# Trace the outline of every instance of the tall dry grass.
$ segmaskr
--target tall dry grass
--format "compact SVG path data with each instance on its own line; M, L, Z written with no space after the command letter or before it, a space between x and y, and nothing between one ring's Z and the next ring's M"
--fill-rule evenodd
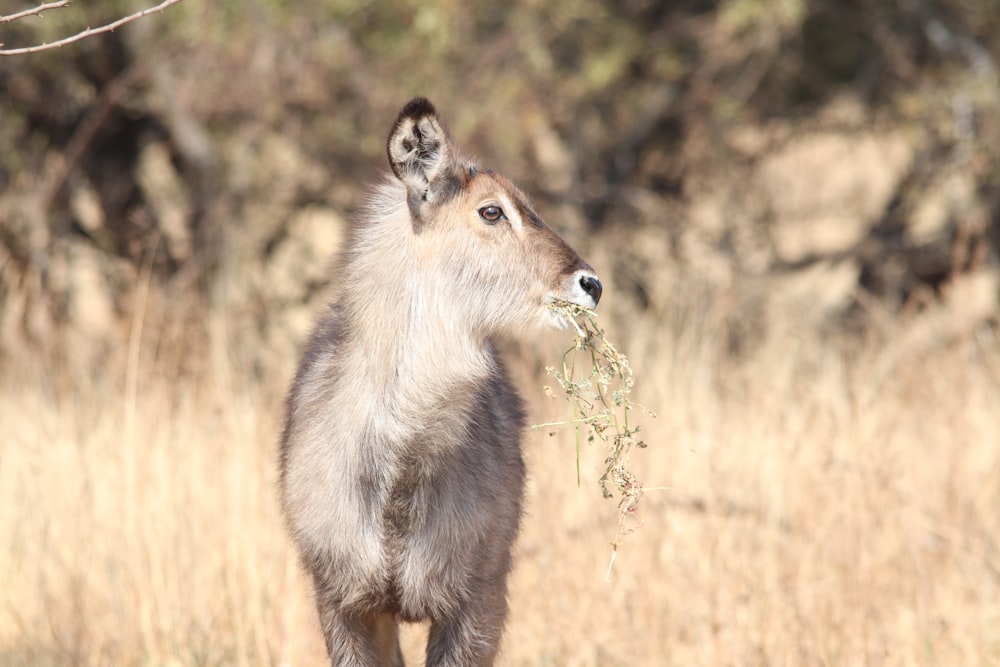
M796 328L791 312L738 360L724 353L707 320L690 314L683 320L608 321L608 336L629 353L638 383L633 396L659 413L631 465L649 486L670 486L642 498L640 529L624 541L608 582L604 580L618 516L596 487L604 452L583 451L583 487L577 488L572 434L528 434L529 496L511 592L512 610L502 663L516 665L1000 665L1000 346L987 330L901 349L921 323L890 324L868 343L840 344ZM275 450L283 392L295 360L290 349L265 371L240 362L240 345L253 346L253 331L240 331L220 313L208 313L203 336L184 333L184 325L148 322L94 371L85 372L27 354L5 363L0 381L0 542L0 665L322 665L323 650L309 595L280 522L275 500ZM517 372L538 422L565 414L565 407L544 397L541 364L554 363L567 341L555 333L523 349ZM404 635L411 660L419 659L420 628Z

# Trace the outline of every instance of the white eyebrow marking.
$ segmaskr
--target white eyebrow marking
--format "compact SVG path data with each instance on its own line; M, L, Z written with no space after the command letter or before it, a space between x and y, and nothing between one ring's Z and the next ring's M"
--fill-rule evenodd
M520 210L504 191L497 194L502 208L511 225L512 229L519 235L523 235L523 220L520 214Z

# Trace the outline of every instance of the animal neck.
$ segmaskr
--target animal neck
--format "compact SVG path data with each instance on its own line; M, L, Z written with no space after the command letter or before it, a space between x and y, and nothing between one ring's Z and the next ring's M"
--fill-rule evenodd
M480 335L456 312L445 285L422 266L414 245L408 212L404 203L387 216L372 220L358 232L353 253L349 253L343 282L349 291L343 299L351 349L345 350L366 389L379 396L385 407L403 411L433 409L443 404L454 405L465 388L480 381L492 372L495 364L493 348L489 340Z
M378 392L385 396L419 394L428 395L466 383L473 383L488 375L492 366L492 347L487 340L478 339L469 332L442 317L424 297L403 293L395 306L386 306L373 313L369 310L348 318L359 364Z

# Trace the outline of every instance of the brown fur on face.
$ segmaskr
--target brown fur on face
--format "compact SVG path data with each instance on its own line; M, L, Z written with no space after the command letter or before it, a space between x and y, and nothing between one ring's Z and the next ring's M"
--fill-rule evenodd
M490 339L536 325L557 324L546 305L553 297L595 306L601 289L590 267L535 214L526 196L500 175L474 167L452 144L429 101L418 99L405 106L390 134L387 150L394 177L378 188L342 256L333 280L338 294L314 332L290 392L281 449L281 500L288 527L311 579L332 665L399 665L397 621L431 620L427 665L486 665L495 660L507 612L506 582L521 513L524 473L520 444L525 410Z

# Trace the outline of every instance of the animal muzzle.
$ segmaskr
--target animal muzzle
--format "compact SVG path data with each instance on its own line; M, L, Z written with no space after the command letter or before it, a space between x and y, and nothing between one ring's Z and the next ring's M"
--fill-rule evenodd
M603 290L602 284L596 276L591 274L586 274L579 277L579 285L583 290L593 301L594 307L599 303Z
M592 308L596 307L603 293L603 287L601 282L593 271L589 269L578 269L566 283L566 293L563 298L568 301L581 306Z

